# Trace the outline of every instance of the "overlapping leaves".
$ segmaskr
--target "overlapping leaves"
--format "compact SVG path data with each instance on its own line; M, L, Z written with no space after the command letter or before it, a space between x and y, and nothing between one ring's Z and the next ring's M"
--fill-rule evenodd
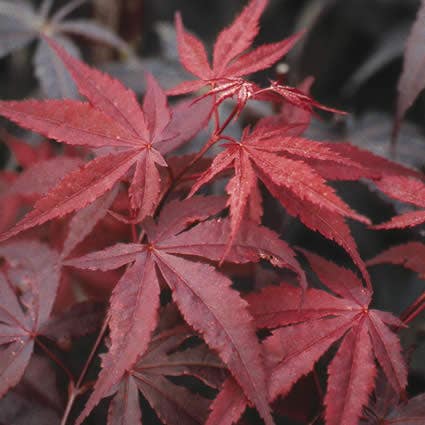
M395 392L399 394L404 392L407 382L407 369L401 353L401 347L397 335L390 330L391 326L401 327L401 323L394 315L369 308L372 295L361 283L352 272L310 253L305 253L312 267L325 286L333 292L336 296L322 290L310 289L304 294L299 289L286 285L268 288L258 295L254 295L249 298L251 309L259 327L264 328L275 329L272 334L264 343L271 371L269 393L271 399L286 395L298 379L311 371L319 358L337 341L343 340L328 368L328 388L325 398L326 411L325 416L326 424L357 424L363 407L367 403L374 386L376 372L375 357Z
M337 352L330 363L325 418L328 425L356 425L374 387L377 361L397 395L405 391L407 374L398 337L390 330L403 324L389 313L371 309L372 292L369 276L345 221L348 217L368 224L368 219L350 209L326 180L358 180L363 177L375 180L379 189L393 198L424 208L423 182L418 174L346 144L320 143L301 137L317 103L301 90L273 83L263 90L241 77L271 66L292 47L299 35L248 51L259 29L259 19L268 1L252 0L230 26L220 33L214 46L212 66L201 42L185 30L179 14L176 18L179 52L183 65L200 80L184 83L170 93L186 93L208 85L211 91L202 98L182 103L171 109L165 94L152 76L146 75L147 91L141 107L133 93L111 78L79 62L52 41L43 40L43 46L66 66L88 103L69 100L0 102L0 113L20 125L71 146L84 146L95 159L81 166L81 159L34 157L25 161L25 171L19 176L4 176L4 182L11 182L2 199L15 201L18 196L37 195L35 208L1 238L6 239L32 227L74 212L60 254L37 241L10 243L0 246L0 255L7 260L0 278L0 373L0 396L21 379L38 335L55 338L59 332L68 335L78 315L84 316L84 305L59 318L50 315L59 281L59 271L64 265L91 271L120 270L121 276L112 293L108 315L110 342L108 352L103 356L101 370L79 422L104 398L113 395L108 416L109 423L142 423L138 397L140 392L165 423L228 424L238 419L248 403L256 407L266 423L271 424L270 402L286 394L301 377L309 373L322 355L334 346ZM261 183L287 210L309 227L342 246L360 269L368 286L364 288L354 273L310 253L305 253L314 271L329 291L308 288L292 249L273 232L260 225L263 213ZM233 286L226 266L241 270L245 264L264 260L295 273L303 288L282 284L243 299ZM236 96L237 105L221 128L217 114L216 128L207 146L224 139L223 150L213 158L200 161L200 156L171 158L169 178L164 178L167 154L182 145L206 125L211 113L224 98ZM70 259L76 248L105 216L125 187L124 216L114 212L132 231L132 243L117 243L105 249ZM291 105L279 115L261 120L252 130L247 127L239 141L224 134L226 126L252 96L264 100L287 100ZM171 382L166 376L191 375L213 387L221 383L216 368L230 371L206 418L208 401ZM155 332L161 314L160 295L166 287L188 325L174 326ZM408 244L384 253L371 262L401 262L421 272L413 252L422 253L422 244ZM226 186L229 198L193 196L199 189L230 170L234 173ZM395 218L381 228L410 226L425 221L421 210ZM71 31L79 25L59 23L69 7L56 14L56 23ZM268 328L272 333L260 345L255 329ZM196 332L207 343L183 348ZM189 169L199 176L192 187L183 184L195 178L184 174ZM8 215L15 217L17 209L7 207ZM230 207L229 218L223 218L225 206ZM121 233L120 240L128 241L128 232ZM26 186L34 178L37 182L30 190ZM217 353L222 363L207 349L206 345ZM71 394L69 407L80 388ZM17 44L28 42L26 34ZM189 193L185 201L174 200Z
M25 242L25 249L22 242L13 242L0 247L0 256L6 259L9 271L0 275L0 326L1 330L0 341L2 348L0 352L0 396L4 395L8 389L18 383L28 365L34 346L34 338L48 321L59 282L59 272L57 267L58 257L56 253L39 243ZM20 300L16 293L18 289L24 293Z
M156 325L159 303L160 281L164 282L171 288L173 298L185 319L193 328L201 333L210 347L216 350L247 396L256 406L267 423L272 423L267 402L265 376L261 360L261 349L255 335L254 325L245 303L231 287L231 280L208 264L190 259L194 257L217 261L221 258L226 245L229 228L227 220L207 221L185 231L188 225L217 213L224 208L224 199L195 197L182 202L174 201L165 206L156 224L151 220L145 221L144 226L147 237L145 244L119 244L68 262L69 265L92 270L108 270L131 264L113 291L110 310L111 347L103 362L103 368L83 416L87 414L110 390L146 349L152 332ZM234 263L254 262L268 257L275 266L292 268L304 280L302 269L298 267L291 249L272 232L253 223L245 222L228 255L227 260Z
M191 392L185 387L174 384L168 377L193 376L214 389L221 381L225 375L222 362L203 344L194 344L182 349L183 344L187 344L196 335L186 326L180 325L157 332L153 337L147 349L127 375L123 377L109 407L108 424L113 425L117 423L132 424L141 424L141 415L138 395L139 391L156 411L159 417L166 423L177 421L182 424L203 424L210 400ZM162 310L162 318L168 313Z
M0 113L21 125L58 141L72 145L87 146L95 150L104 149L97 157L80 169L69 174L43 198L36 203L33 210L11 230L3 235L4 239L32 227L82 208L96 200L130 173L129 197L133 216L139 221L152 214L160 199L161 181L158 167L167 167L164 155L186 141L202 128L209 116L212 107L207 99L194 104L188 103L180 104L171 112L167 105L166 97L152 76L147 76L149 86L142 109L139 105L134 94L125 88L117 81L73 58L51 41L52 46L70 71L81 93L89 99L90 103L68 100L59 100L10 102L0 101Z
M299 130L304 125L281 126L271 126L267 118L261 122L250 132L246 128L240 141L232 140L224 144L225 149L215 157L209 169L203 173L193 187L191 193L195 193L200 187L211 181L220 173L229 168L234 168L234 176L229 182L226 189L230 196L229 200L231 219L231 231L229 241L229 247L239 231L240 225L244 217L259 220L262 214L261 199L257 180L262 181L271 194L292 214L298 216L305 225L321 233L344 247L368 280L368 275L351 236L349 229L345 224L343 218L348 217L368 223L368 219L353 211L335 192L314 168L314 161L321 162L328 167L351 167L360 174L365 172L362 166L349 158L333 151L324 144L300 137ZM346 174L332 176L344 179Z

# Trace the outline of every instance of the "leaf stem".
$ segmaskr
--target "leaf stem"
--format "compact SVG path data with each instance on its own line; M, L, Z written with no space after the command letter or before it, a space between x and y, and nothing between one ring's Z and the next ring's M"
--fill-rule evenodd
M194 157L188 164L178 175L174 177L174 181L169 190L170 191L185 173L198 161L202 158L205 154L215 143L221 139L221 134L226 128L230 123L238 111L238 105L236 105L228 116L224 123L217 129L214 132L208 141L198 153ZM218 115L216 118L216 127L218 127L219 121ZM215 109L215 113L218 111Z
M71 382L68 389L68 391L69 395L67 404L65 409L64 414L61 420L60 425L66 425L70 412L76 397L75 387Z
M60 367L67 376L70 382L74 382L74 377L72 373L70 371L58 357L43 343L37 338L35 338L35 342L46 354L50 359Z
M74 386L72 381L70 384L69 393L67 404L60 424L61 425L66 425L68 419L73 405L76 398L81 392L81 386L84 379L87 373L89 367L97 351L107 329L109 321L109 316L107 316L104 322L96 340L87 359L77 382Z
M423 292L410 306L406 308L400 316L400 320L405 324L409 323L417 317L421 312L425 310L425 292Z
M235 106L224 122L221 126L215 133L217 135L221 135L221 134L227 127L239 111L239 106L237 103Z
M229 124L238 111L238 105L236 105L227 118L223 124L219 127L219 119L217 109L216 107L214 111L216 129L207 142L203 147L192 159L178 174L173 177L173 180L169 187L165 192L162 199L160 205L163 205L164 200L165 200L171 191L172 191L183 176L192 166L202 158L205 154L215 143L221 139L221 134Z
M217 133L220 128L220 121L218 109L219 108L215 107L214 110L215 128L214 133Z

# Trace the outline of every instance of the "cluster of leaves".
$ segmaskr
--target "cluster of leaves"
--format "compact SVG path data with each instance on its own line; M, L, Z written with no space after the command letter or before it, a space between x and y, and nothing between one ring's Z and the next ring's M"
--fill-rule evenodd
M147 88L141 106L133 93L116 80L73 57L57 43L59 38L43 30L42 47L69 72L85 102L68 99L50 100L0 101L0 114L19 125L65 145L63 151L55 152L46 140L38 149L7 135L6 139L23 172L4 172L1 176L2 194L0 301L0 397L24 379L34 347L38 347L62 369L69 381L68 401L61 422L67 424L76 398L91 389L90 397L75 423L82 423L103 398L111 397L107 424L142 424L139 392L166 424L229 424L240 421L247 406L253 406L267 425L274 424L272 405L279 404L303 376L313 373L320 358L333 347L335 353L328 367L327 390L319 414L327 425L349 425L383 423L419 423L425 419L420 396L406 402L407 366L397 332L425 308L425 296L418 298L400 318L370 307L374 294L371 279L346 220L350 219L378 229L404 228L425 222L425 183L422 174L346 143L319 142L302 137L316 108L335 112L310 98L307 83L296 88L274 81L262 88L244 77L271 66L289 51L302 34L251 49L267 0L251 0L234 22L220 33L214 45L212 67L202 42L185 29L180 14L175 15L181 65L198 78L168 90L168 95L181 95L204 88L204 95L170 105L167 95L151 74L145 74ZM308 251L293 249L263 218L265 196L272 198L307 227L339 245L348 254L360 275ZM386 196L419 207L374 227L369 219L349 206L328 182L367 179ZM78 379L56 352L68 349L72 339L89 333L99 328L99 336ZM424 275L425 246L418 241L382 253L369 262L370 266L383 262L401 263ZM274 104L279 112L245 128L239 139L225 133L231 121L238 118L251 98ZM84 381L91 361L102 340L106 349L96 381ZM202 130L206 141L195 154L179 156L178 149L191 141ZM303 255L322 284L317 288L311 287L299 259ZM218 113L221 104L231 97L236 105L224 121ZM76 28L76 23L59 23L67 7L52 18L59 28ZM235 288L234 282L247 280L254 290L247 294ZM382 386L390 389L393 402L381 407ZM106 311L93 301L112 290ZM21 42L9 45L14 48L35 36L29 29ZM219 152L213 157L204 154L222 141ZM217 194L219 183L225 180L225 194ZM49 2L45 2L40 16L45 16ZM376 404L369 401L375 389Z

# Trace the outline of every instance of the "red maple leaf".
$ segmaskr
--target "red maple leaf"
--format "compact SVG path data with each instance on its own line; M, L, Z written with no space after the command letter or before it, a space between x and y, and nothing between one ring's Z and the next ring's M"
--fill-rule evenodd
M216 94L219 102L228 97L237 96L239 112L249 98L253 96L258 89L256 85L245 80L241 77L270 67L289 51L300 37L302 33L297 34L279 42L263 45L253 50L246 52L250 47L259 30L259 19L267 4L267 0L251 0L241 13L228 28L223 29L218 36L214 46L212 66L210 66L205 48L201 41L184 29L180 14L176 13L176 24L178 48L181 63L189 72L199 78L198 80L184 82L167 92L173 95L188 93L208 85L212 88L208 94ZM310 98L304 94L296 92L306 98Z
M48 321L55 297L60 275L58 266L59 258L58 254L39 242L27 241L17 241L0 246L0 257L5 258L4 273L0 273L0 344L2 348L0 352L0 397L4 395L10 388L19 382L29 362L33 350L35 337L39 334ZM18 290L23 294L19 299L16 292Z
M236 381L230 376L223 384L218 394L210 406L211 411L206 422L206 425L231 425L237 422L247 407L247 400Z
M4 260L0 273L0 398L12 387L20 381L30 360L35 344L39 344L44 348L38 337L45 337L60 344L69 340L92 332L100 325L103 310L99 304L87 303L76 304L69 310L54 314L52 312L61 276L60 269L61 262L59 254L44 244L34 240L19 240L0 245L0 259Z
M398 337L387 326L402 326L401 322L394 316L386 312L370 309L372 293L364 288L354 273L316 255L305 252L307 258L318 277L337 297L323 290L309 289L303 293L300 289L283 284L278 287L269 287L260 293L248 297L252 313L256 319L259 327L273 329L272 335L264 341L270 369L270 380L269 391L270 399L286 395L298 379L311 371L319 358L333 345L338 341L342 341L328 369L328 389L325 398L326 411L325 416L327 425L357 425L363 406L367 404L368 398L373 389L376 372L375 357L397 395L405 391L407 380L407 371Z
M202 223L185 231L189 225L217 213L225 207L224 199L216 197L195 197L182 202L174 201L165 206L156 225L150 218L143 223L147 238L145 243L121 244L68 261L68 265L91 270L108 270L131 264L113 291L110 303L110 315L111 347L103 362L103 368L96 383L93 393L81 417L83 419L101 399L106 396L127 370L131 369L139 356L146 350L152 332L156 325L159 302L160 282L165 282L172 291L173 299L186 320L193 328L201 333L210 347L216 350L247 396L257 408L266 422L272 423L267 402L265 376L261 360L261 350L256 337L252 319L238 293L230 288L231 281L211 266L202 262L195 262L193 258L205 258L211 261L219 261L226 245L229 226L227 220L215 220ZM256 262L263 258L268 259L276 266L292 268L303 280L305 276L295 260L293 251L271 231L249 222L243 222L241 231L232 246L227 258L228 262L239 263ZM232 309L225 308L225 304L232 304Z
M215 157L209 169L203 173L193 187L189 196L195 193L200 187L209 182L223 171L230 168L234 168L234 176L230 180L226 189L230 196L229 201L231 220L231 231L228 243L228 250L238 232L243 219L247 216L258 221L262 214L261 199L257 180L262 181L271 194L293 215L298 216L305 225L331 239L343 247L350 255L368 282L368 273L359 255L348 226L344 223L344 216L368 223L368 219L353 211L335 192L312 166L311 161L322 162L328 166L344 166L354 168L360 175L368 173L363 166L345 156L335 152L327 145L300 137L298 132L303 130L303 125L278 126L270 124L270 119L260 120L251 132L246 127L240 141L225 137L228 141L223 145L225 149Z
M142 109L138 104L135 94L107 75L89 67L66 53L61 47L50 41L52 47L66 65L74 79L80 91L91 103L70 100L22 101L0 101L0 114L27 128L64 143L89 147L98 153L97 157L80 169L69 174L43 198L39 200L29 214L10 230L2 235L3 240L32 227L82 208L91 203L113 187L119 181L126 178L130 180L129 192L131 208L138 221L153 213L160 199L161 180L158 168L168 166L163 156L189 139L207 123L212 106L208 99L192 104L187 102L178 106L172 111L168 108L165 94L152 76L147 75L148 87Z
M315 101L307 94L301 90L272 81L269 87L261 89L255 84L241 77L268 68L289 52L304 32L298 33L279 42L262 45L252 50L248 50L251 46L259 30L259 20L267 4L267 0L251 0L241 13L235 19L231 25L220 32L214 45L212 67L209 63L205 47L199 39L185 30L180 14L176 14L176 26L179 56L182 64L187 70L200 79L183 82L173 89L168 90L168 94L173 95L188 93L206 86L211 87L207 95L215 95L217 105L228 97L237 96L237 105L234 113L238 115L250 98L279 102L286 101L292 105L312 113L313 106L331 112L346 113L335 109L327 107Z
M109 407L108 424L113 425L117 423L140 424L141 415L138 395L139 391L146 399L164 423L172 423L178 420L179 424L195 425L204 423L209 404L209 400L190 391L184 387L173 383L166 377L193 376L202 381L207 385L214 388L220 383L225 375L223 363L203 344L192 345L184 349L180 348L196 335L191 329L183 325L176 326L159 331L153 337L147 349L134 366L122 379ZM162 320L168 312L163 310L161 316Z

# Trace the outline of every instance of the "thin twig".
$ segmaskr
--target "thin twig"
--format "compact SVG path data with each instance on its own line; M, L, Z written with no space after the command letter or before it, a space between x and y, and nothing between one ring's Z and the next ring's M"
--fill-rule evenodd
M76 384L74 386L72 381L70 384L69 393L67 404L60 425L66 425L68 419L73 405L76 398L81 392L81 386L84 379L87 373L89 367L94 357L103 338L107 328L109 321L109 316L107 316L104 322L96 340L88 357L81 373Z
M404 311L400 316L400 320L406 325L416 318L421 312L425 310L425 292L424 292L407 308Z
M56 355L48 349L49 348L37 338L35 338L35 343L45 352L48 357L62 369L67 376L70 382L74 382L74 377L70 371Z

